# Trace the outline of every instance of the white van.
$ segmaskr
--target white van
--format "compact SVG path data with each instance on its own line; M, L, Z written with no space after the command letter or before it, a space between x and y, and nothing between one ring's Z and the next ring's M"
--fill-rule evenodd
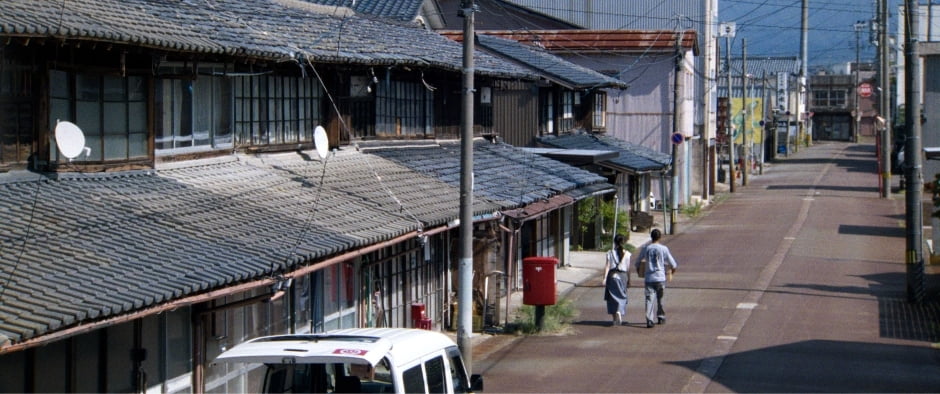
M322 334L279 335L257 338L238 345L218 356L214 362L235 362L264 364L266 368L263 384L259 391L266 393L291 393L308 392L313 393L346 392L387 393L464 393L483 390L482 376L476 375L468 378L461 354L453 340L441 333L427 330L402 328L362 328L338 330Z

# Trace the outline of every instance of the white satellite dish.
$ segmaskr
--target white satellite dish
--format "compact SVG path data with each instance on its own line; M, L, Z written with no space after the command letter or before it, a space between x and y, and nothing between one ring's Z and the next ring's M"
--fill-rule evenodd
M325 159L329 152L329 144L327 135L325 129L321 126L316 126L314 133L314 141L316 150L321 159Z
M85 145L85 138L81 129L73 123L66 121L59 121L56 126L55 133L56 143L59 151L70 160L72 160L86 150Z

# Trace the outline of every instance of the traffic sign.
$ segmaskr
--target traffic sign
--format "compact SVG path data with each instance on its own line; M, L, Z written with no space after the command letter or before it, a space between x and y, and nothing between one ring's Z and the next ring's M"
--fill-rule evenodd
M672 134L671 139L672 143L677 145L682 143L681 142L684 140L684 136L680 133L676 133Z
M858 96L865 98L869 97L871 96L873 92L872 85L868 83L860 83L862 84L858 85L857 92Z

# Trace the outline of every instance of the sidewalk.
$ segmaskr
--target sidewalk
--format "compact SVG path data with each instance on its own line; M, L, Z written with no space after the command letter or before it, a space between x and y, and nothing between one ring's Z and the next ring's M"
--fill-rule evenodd
M606 251L570 251L569 265L556 269L556 289L558 300L564 299L575 288L581 286L601 286L600 282L606 260ZM475 332L470 340L474 346L474 358L478 358L487 353L496 349L521 336L497 333ZM513 321L517 315L516 311L522 306L522 291L517 291L511 294L509 304L510 316L509 321ZM650 240L649 230L645 232L631 232L628 243L638 248ZM654 228L663 229L661 213L656 218ZM680 214L678 225L689 219Z

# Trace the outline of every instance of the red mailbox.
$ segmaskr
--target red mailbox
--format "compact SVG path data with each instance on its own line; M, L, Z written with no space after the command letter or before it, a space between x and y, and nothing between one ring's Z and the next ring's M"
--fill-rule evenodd
M558 259L554 257L528 257L523 259L523 304L536 306L553 305L556 303L556 267L558 263Z
M411 320L416 321L426 318L426 308L424 303L413 303L411 306Z

